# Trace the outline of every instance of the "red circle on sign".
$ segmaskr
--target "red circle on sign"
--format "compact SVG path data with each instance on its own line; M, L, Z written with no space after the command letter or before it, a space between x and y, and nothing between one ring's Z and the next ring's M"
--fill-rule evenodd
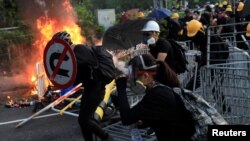
M56 38L51 40L47 43L47 44L45 48L43 56L43 60L45 68L45 71L49 79L52 83L55 86L61 89L63 89L67 88L73 84L75 80L77 71L76 59L74 55L73 51L70 46L67 42L61 39ZM71 58L71 62L73 67L72 75L70 76L70 80L66 83L65 84L61 84L56 81L55 82L55 78L60 67L62 63L62 61L67 52L68 52L70 56L69 57ZM57 43L61 44L64 48L62 53L61 54L57 64L52 74L50 74L49 69L50 66L47 66L46 60L50 58L46 58L47 53L48 55L48 51L52 46L53 48L53 44L54 44Z

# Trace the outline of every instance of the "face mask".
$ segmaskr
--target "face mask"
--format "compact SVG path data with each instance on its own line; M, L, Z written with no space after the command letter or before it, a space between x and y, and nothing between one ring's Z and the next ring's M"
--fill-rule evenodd
M198 19L198 16L197 15L193 15L193 19Z
M154 45L156 42L155 38L151 37L147 40L147 44L150 45Z
M143 38L143 43L149 45L154 45L156 42L155 38L150 35L144 35Z

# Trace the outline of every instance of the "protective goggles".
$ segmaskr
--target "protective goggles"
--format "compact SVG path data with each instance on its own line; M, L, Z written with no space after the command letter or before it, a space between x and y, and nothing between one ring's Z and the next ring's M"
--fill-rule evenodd
M142 68L133 68L136 67L131 64L129 65L127 70L127 74L129 78L135 78L136 75L142 73L148 72L153 73L157 73L154 71L153 70L157 68L157 65L147 66L146 66L143 58L140 54L139 58L142 66Z
M142 70L148 70L157 68L157 65L147 66L146 66L144 61L141 55L139 57L142 64Z

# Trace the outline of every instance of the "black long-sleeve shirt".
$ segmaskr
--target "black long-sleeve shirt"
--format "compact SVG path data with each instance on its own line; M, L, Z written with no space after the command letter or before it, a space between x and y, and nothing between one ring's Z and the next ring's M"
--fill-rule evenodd
M183 105L180 100L172 91L172 90L166 87L158 86L154 88L146 90L146 94L144 97L137 105L130 109L126 95L126 91L125 88L117 86L118 92L118 97L119 101L121 118L124 125L128 125L136 122L140 120L145 124L149 126L154 129L157 137L158 141L188 141L194 132L194 125L191 118L190 114L185 110Z

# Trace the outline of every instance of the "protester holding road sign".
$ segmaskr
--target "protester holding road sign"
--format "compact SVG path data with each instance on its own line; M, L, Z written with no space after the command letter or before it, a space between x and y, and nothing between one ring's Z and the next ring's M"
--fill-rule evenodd
M73 50L74 54L76 58L77 66L77 71L76 78L74 82L75 85L79 84L77 83L82 83L84 87L84 93L81 99L80 111L78 120L80 125L83 136L85 140L86 141L93 141L93 134L94 134L103 140L108 140L106 141L112 140L112 137L102 129L98 123L94 120L93 121L93 116L97 107L103 99L104 98L105 90L105 85L107 84L100 80L99 77L97 70L99 63L93 51L90 47L80 44L76 45L72 44L71 47ZM70 44L71 42L70 36L67 32L63 31L65 32L60 32L55 34L53 38L58 38L62 39L66 41ZM102 38L98 39L101 41Z
M73 52L69 44L66 40L66 36L65 40L61 38L54 38L48 42L48 43L45 48L44 53L44 58L43 60L45 68L46 73L48 77L53 84L54 85L59 88L62 89L68 88L75 80L77 69L76 64L76 60Z

